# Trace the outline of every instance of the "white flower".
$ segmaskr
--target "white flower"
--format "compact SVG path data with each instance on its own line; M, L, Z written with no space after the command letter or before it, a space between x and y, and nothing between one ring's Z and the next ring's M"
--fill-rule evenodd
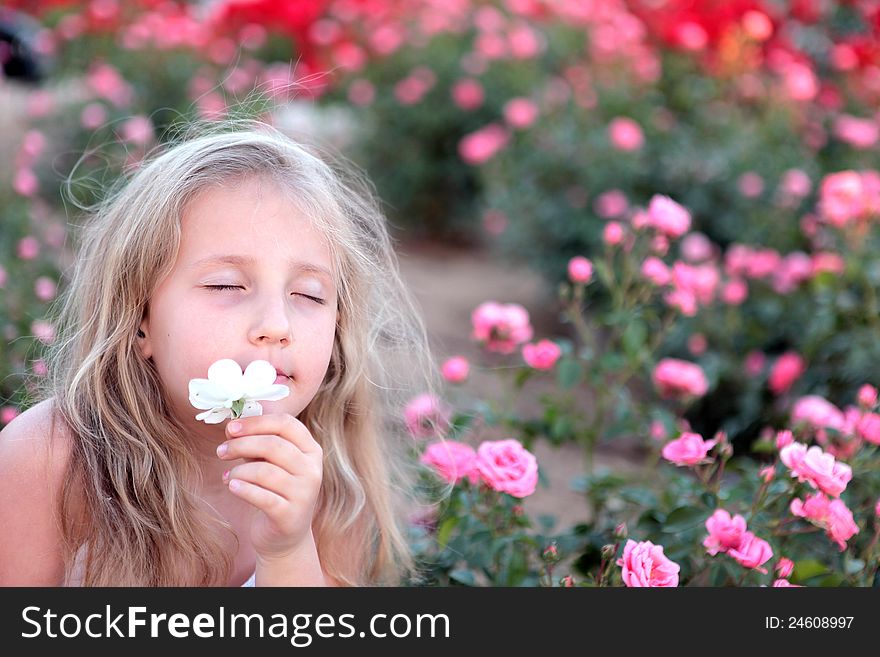
M273 383L277 376L275 367L264 360L256 360L249 364L243 374L239 365L233 359L221 359L209 366L207 379L194 378L189 381L189 399L194 408L206 410L196 415L196 420L202 420L207 424L217 424L226 419L262 415L262 407L257 400L273 401L283 399L291 393L287 385Z

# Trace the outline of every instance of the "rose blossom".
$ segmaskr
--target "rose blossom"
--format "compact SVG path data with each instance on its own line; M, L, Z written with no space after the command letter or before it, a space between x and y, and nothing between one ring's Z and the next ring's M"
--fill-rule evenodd
M858 402L860 406L870 409L874 407L877 402L878 394L878 390L869 384L865 384L858 390Z
M859 419L857 423L857 433L863 439L868 442L876 445L880 445L880 414L868 412L863 414Z
M640 126L637 122L629 118L619 117L612 120L608 129L610 140L614 148L623 151L634 151L640 149L644 143L644 135Z
M729 550L728 554L744 567L755 569L764 574L768 571L760 566L772 558L773 553L769 543L756 537L752 532L745 532L739 545L735 548Z
M452 484L457 483L467 477L473 484L479 480L479 473L475 470L476 452L471 446L453 440L446 440L430 444L421 457L421 462L433 467L443 479Z
M561 355L561 348L555 343L546 339L534 344L526 344L522 349L522 354L525 361L531 368L542 370L548 370L552 368Z
M538 468L536 458L515 439L495 441L484 441L478 446L475 466L483 481L492 489L520 498L526 497L535 491L538 480Z
M678 359L667 358L660 361L654 371L652 378L662 397L679 396L691 396L700 397L708 391L708 382L703 371L699 365Z
M829 500L824 494L818 492L808 496L804 502L798 498L791 501L790 508L793 515L804 518L813 524L824 529L830 538L836 542L841 552L846 549L846 541L859 532L859 528L854 522L852 513L840 499Z
M776 588L779 587L794 587L798 588L802 586L798 585L793 585L786 579L779 578L781 579L776 579L773 583L772 587Z
M534 123L538 116L538 109L536 104L531 100L527 98L514 98L507 102L504 107L504 116L506 121L511 127L520 129L529 127Z
M707 548L707 552L711 555L715 555L720 552L725 552L738 546L746 532L746 522L743 516L738 514L732 517L725 509L717 509L707 520L705 525L709 535L703 542L703 546Z
M465 163L473 165L479 165L489 160L500 150L505 147L509 139L509 134L506 129L498 124L493 123L467 135L459 143L459 154Z
M791 476L796 477L800 481L809 483L812 487L834 497L838 497L845 489L852 476L851 466L837 462L833 456L824 452L819 446L813 446L808 449L803 443L793 443L783 448L780 452L780 457L783 462L792 472Z
M792 410L791 419L794 424L804 422L816 429L826 428L843 431L845 423L845 417L841 410L820 396L814 395L810 395L799 398Z
M685 432L679 438L668 443L662 448L662 456L669 461L679 466L697 464L706 458L708 453L716 444L717 440L704 441L700 434Z
M648 256L642 264L641 270L642 276L657 286L664 286L670 283L672 277L670 270L664 262L655 256Z
M582 256L575 256L568 262L568 275L571 281L575 283L586 284L592 280L593 272L593 266L590 260Z
M489 300L477 307L472 314L472 323L473 327L472 338L485 344L486 350L507 354L513 353L518 345L530 340L533 335L533 330L530 324L529 315L525 308L517 304L500 304Z
M687 209L666 196L656 194L649 203L648 212L649 223L660 232L671 238L675 239L682 236L690 229L691 217Z
M414 438L422 438L437 435L442 435L448 427L450 410L436 396L429 393L424 393L412 399L407 405L404 412L406 426Z
M609 222L605 227L603 231L603 240L610 246L616 246L623 240L624 232L621 224L614 222Z
M656 545L649 541L636 542L630 538L625 545L622 558L617 560L616 564L622 567L622 577L624 584L628 587L678 587L680 566L670 560L664 555L662 546Z
M795 352L786 352L779 357L771 370L768 380L768 386L773 393L778 396L788 391L794 383L806 370L806 366L803 358Z
M779 560L776 566L775 565L775 570L779 577L787 579L792 573L794 568L794 564L792 560L791 560L782 556Z
M446 381L454 384L461 383L467 379L469 372L469 362L464 356L455 356L445 361L442 366L442 374Z

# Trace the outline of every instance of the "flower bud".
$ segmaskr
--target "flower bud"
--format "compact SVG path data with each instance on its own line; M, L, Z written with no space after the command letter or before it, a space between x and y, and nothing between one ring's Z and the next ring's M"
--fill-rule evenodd
M628 531L626 523L622 522L616 526L613 535L616 540L621 540L626 539L628 535Z
M561 578L559 582L560 586L568 588L574 586L574 582L573 578L569 575Z
M551 563L555 563L559 560L558 551L555 543L556 542L552 543L543 551L542 556L545 562Z
M601 548L601 554L603 559L608 560L612 559L615 555L617 551L617 547L615 545L607 544Z
M792 573L794 568L794 564L789 558L781 557L776 565L775 569L779 577L787 580Z

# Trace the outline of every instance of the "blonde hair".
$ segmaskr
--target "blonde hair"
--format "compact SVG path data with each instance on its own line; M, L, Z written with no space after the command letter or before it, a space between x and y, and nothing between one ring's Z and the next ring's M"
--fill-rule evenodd
M323 384L300 418L325 450L325 470L313 527L324 572L346 585L399 584L414 566L405 532L415 503L413 444L403 421L405 403L416 393L439 390L439 378L420 313L401 278L396 253L373 189L360 172L341 158L295 142L269 125L249 119L191 126L182 139L149 158L98 205L81 228L79 252L70 284L54 305L58 337L45 354L49 370L38 396L53 399L74 441L59 510L65 546L65 582L73 580L74 567L81 568L83 586L226 586L232 564L214 528L230 525L201 511L191 482L200 480L198 467L184 440L184 428L173 417L156 369L138 350L135 335L155 287L171 270L178 254L183 209L203 189L256 176L274 182L328 238L338 287L338 318L331 360ZM73 514L81 504L88 511L83 518ZM76 566L82 547L86 562Z

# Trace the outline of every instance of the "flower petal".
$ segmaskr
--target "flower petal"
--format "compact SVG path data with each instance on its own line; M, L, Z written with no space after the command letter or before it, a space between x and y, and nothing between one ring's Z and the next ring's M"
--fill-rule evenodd
M195 416L197 420L202 420L207 424L217 424L232 416L230 409L218 408L213 408Z
M224 388L213 383L206 379L192 379L189 383L189 395L190 403L195 407L201 409L208 409L223 405L228 399L228 391Z
M208 370L208 378L212 384L218 385L222 389L226 390L228 399L237 399L243 397L245 391L243 377L241 369L237 362L231 359L222 359L213 363Z
M279 400L285 398L290 394L290 390L288 386L283 384L273 384L256 390L252 393L248 394L245 398L251 401L262 400L270 401Z
M248 401L245 405L240 416L241 417L261 416L263 411L262 407L258 402L254 401Z
M243 375L246 396L252 397L251 392L256 390L260 390L273 384L277 376L275 367L265 360L255 360L248 365Z

